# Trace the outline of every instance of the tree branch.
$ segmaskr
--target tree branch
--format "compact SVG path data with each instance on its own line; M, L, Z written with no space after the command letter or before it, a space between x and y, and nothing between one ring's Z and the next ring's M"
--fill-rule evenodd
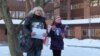
M47 0L46 2L43 0L44 2L42 7L44 7L52 0Z

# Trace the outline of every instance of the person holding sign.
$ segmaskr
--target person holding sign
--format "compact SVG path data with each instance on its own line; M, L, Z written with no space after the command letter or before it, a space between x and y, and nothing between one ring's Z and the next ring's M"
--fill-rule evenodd
M42 8L40 7L34 7L29 13L27 17L26 18L24 25L24 28L27 33L28 31L31 36L30 38L32 39L33 44L31 49L28 53L27 51L27 56L41 56L41 51L43 48L43 37L46 37L47 36L46 29L47 29L44 16L44 12Z

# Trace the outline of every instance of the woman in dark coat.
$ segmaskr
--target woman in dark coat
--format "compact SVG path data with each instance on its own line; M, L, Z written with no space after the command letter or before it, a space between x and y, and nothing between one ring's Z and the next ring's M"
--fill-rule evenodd
M53 52L53 56L61 56L61 50L63 50L64 46L63 38L64 36L64 28L62 24L61 23L61 17L59 16L57 16L54 21L52 25L52 27L49 33L49 35L51 38L51 43L50 48Z
M27 52L27 56L41 56L41 52L43 48L43 39L34 38L34 35L35 37L36 33L31 31L35 29L33 28L42 29L46 29L46 25L44 16L44 12L42 8L40 7L36 7L30 11L28 16L27 16L25 21L24 26L25 31L29 33L31 36L32 37L30 37L33 43L31 50ZM48 35L46 33L45 32L43 35L44 37Z

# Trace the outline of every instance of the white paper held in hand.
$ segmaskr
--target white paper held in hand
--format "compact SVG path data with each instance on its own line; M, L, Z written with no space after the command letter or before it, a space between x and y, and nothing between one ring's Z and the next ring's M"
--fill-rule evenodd
M46 33L46 29L44 29L34 28L33 27L32 32L35 32L36 34L35 36L31 36L34 38L41 39L43 39L44 35L43 37L43 33Z

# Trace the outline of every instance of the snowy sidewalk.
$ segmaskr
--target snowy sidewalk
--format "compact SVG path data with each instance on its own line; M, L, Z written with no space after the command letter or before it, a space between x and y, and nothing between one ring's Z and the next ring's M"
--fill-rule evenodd
M86 39L82 40L74 39L64 39L64 44L65 42L64 46L64 50L62 52L62 56L100 56L100 49L90 48L86 48L76 47L74 46L85 46L96 47L100 47L100 40ZM8 46L0 46L0 56L10 56L10 54ZM40 56L52 56L52 51L50 49L50 45L47 46L44 45L42 52L42 55ZM26 53L24 53L24 56L26 56ZM48 43L50 44L50 42ZM73 45L74 47L72 47ZM70 45L72 46L69 46Z
M100 40L88 39L81 40L75 39L64 39L64 44L70 47L77 47L90 48L95 48L100 49Z

